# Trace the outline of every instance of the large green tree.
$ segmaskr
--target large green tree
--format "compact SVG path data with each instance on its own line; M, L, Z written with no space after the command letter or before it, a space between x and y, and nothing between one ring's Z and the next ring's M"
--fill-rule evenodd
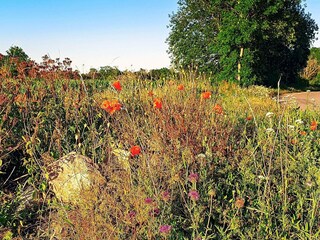
M172 61L176 67L198 66L201 71L216 73L216 78L222 80L236 81L243 85L255 83L262 83L268 85L274 85L281 77L282 81L293 82L306 64L308 58L310 45L318 28L315 22L304 10L301 0L178 0L179 7L177 12L170 16L170 26L171 30L168 40Z

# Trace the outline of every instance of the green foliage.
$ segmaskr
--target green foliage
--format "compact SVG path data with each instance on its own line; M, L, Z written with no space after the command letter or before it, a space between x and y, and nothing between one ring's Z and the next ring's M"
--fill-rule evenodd
M12 240L13 238L13 233L10 231L8 231L4 233L2 240Z
M6 51L7 55L5 55L9 58L18 58L20 62L24 61L25 61L25 62L30 60L29 56L28 56L22 48L17 46L13 46L11 47Z
M162 68L160 69L154 69L150 70L148 75L149 75L150 80L166 80L173 76L173 74L171 70L167 68Z
M217 69L216 55L213 49L215 42L215 38L218 31L220 15L216 6L209 1L189 0L178 0L179 9L178 12L170 15L170 22L169 26L171 30L170 34L167 40L173 64L178 68L190 69L190 67L197 68L202 72L215 72Z
M15 77L18 76L18 66L20 63L30 61L30 59L29 57L24 51L21 47L15 46L11 46L6 52L7 55L1 55L0 58L0 68L3 67L3 66L8 68L8 72L11 74L9 75Z
M318 63L320 63L320 48L318 48L314 47L310 49L310 59L314 59L317 60Z
M86 79L98 79L110 81L113 80L122 75L124 75L130 71L123 71L125 72L120 71L117 67L105 66L104 67L100 67L99 70L92 68L88 71L90 72L84 75L85 80ZM148 71L144 69L140 69L140 70L133 73L141 79L147 80L166 80L173 77L174 76L174 72L173 71L169 69L164 67L165 68L156 69L152 69Z
M121 74L121 72L117 67L105 66L104 67L100 67L99 71L98 72L101 78L104 79L113 79Z
M299 72L305 67L309 52L310 44L318 28L316 24L309 14L305 13L300 1L282 0L271 1L247 0L240 1L232 0L225 1L220 0L208 1L180 0L178 12L172 15L170 24L171 32L168 39L169 49L174 64L179 67L198 66L200 71L215 72L218 80L236 81L243 85L249 85L253 83L261 83L267 85L275 85L281 77L283 83L295 82Z
M99 79L101 77L97 69L95 68L90 68L89 72L85 74L82 74L82 78L85 79L94 79L92 80Z

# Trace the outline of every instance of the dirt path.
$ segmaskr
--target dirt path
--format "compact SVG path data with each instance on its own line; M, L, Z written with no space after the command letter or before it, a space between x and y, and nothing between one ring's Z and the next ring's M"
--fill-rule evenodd
M290 103L297 104L300 108L301 110L310 109L320 109L320 91L316 91L318 92L306 92L296 93L284 94L281 99L282 99L282 101L286 103Z

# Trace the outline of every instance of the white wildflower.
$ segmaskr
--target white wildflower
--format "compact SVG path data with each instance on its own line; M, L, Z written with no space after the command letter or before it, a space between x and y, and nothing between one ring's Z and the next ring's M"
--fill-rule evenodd
M206 155L202 153L201 153L197 155L197 158L206 158Z
M305 123L301 120L301 119L297 119L295 122L295 123L301 125Z
M266 131L268 134L274 132L274 129L272 128L267 128Z
M267 112L266 117L270 118L275 114L273 112Z
M122 149L115 149L111 151L113 152L112 153L117 157L118 162L122 167L124 169L128 171L130 170L130 160L129 162L130 156L130 152Z
M287 126L289 130L293 131L295 127L296 126L290 125Z

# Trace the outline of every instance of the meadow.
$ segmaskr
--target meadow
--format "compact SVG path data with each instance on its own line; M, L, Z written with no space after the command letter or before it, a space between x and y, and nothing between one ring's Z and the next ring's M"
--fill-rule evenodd
M142 79L129 72L109 81L97 80L2 79L0 92L0 236L5 239L199 239L320 239L320 215L319 211L320 191L319 133L317 126L320 111L312 110L301 111L294 105L281 105L274 99L275 91L264 87L254 86L243 88L231 83L224 82L212 84L207 77L191 72L182 72L173 79L154 81ZM55 197L48 182L46 165L73 151L91 158L99 167L99 171L105 179L105 183L99 190L97 199L92 191L93 204L80 206L64 203ZM20 208L26 188L30 190L33 198L24 209ZM120 154L128 154L128 158L123 158ZM91 198L90 194L83 197Z

